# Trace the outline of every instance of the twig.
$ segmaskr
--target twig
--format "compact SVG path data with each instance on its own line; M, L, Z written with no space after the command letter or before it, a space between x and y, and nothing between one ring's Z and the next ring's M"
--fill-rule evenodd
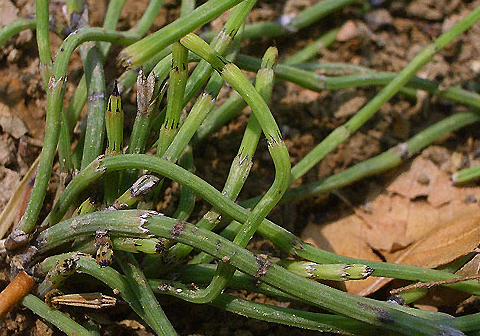
M0 293L0 318L4 316L15 304L29 293L33 289L35 282L33 278L23 271L20 271L12 281Z
M427 288L427 289L438 286L451 284L472 280L476 280L480 279L480 275L473 275L475 276L470 276L452 279L438 281L423 283L418 283L391 290L390 294L394 295L411 290L422 288Z

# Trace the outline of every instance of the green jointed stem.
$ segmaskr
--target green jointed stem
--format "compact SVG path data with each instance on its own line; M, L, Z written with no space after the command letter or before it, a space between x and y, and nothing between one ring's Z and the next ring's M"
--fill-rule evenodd
M120 94L116 83L114 83L114 87L112 92L109 98L108 103L105 110L105 123L107 132L107 136L108 140L107 149L108 155L115 155L121 153L123 148L123 137L124 117L124 113L121 100Z
M211 111L215 104L216 98L223 82L221 78L218 74L214 74L211 79L204 92L196 101L189 114L175 138L164 153L163 158L172 162L176 162L187 145L190 141L199 125L209 112Z
M452 175L452 181L455 183L464 183L474 181L479 179L480 177L480 166L477 165L472 167L463 169L453 174Z
M17 34L25 30L31 29L35 29L37 22L35 18L30 19L19 19L12 22L4 26L0 31L0 47L2 47L5 42L12 37Z
M63 216L72 202L84 188L100 178L105 172L129 169L146 169L161 175L193 190L222 213L240 222L245 222L249 216L250 212L222 195L219 191L198 177L170 162L143 154L131 154L99 159L94 162L72 180L46 220L46 224L58 222ZM446 272L405 265L366 261L358 259L340 256L326 251L321 250L303 242L297 237L288 231L266 219L260 225L258 232L263 236L273 242L278 248L287 253L295 254L302 258L319 263L358 263L367 265L375 269L374 276L383 276L424 282L456 278L453 274ZM476 294L480 293L480 285L473 281L454 284L449 286L456 289Z
M127 252L117 251L116 253L118 262L123 271L128 282L137 299L140 303L145 313L146 317L150 320L152 327L158 335L173 336L177 334L155 297L141 269L133 255Z
M151 117L153 115L154 99L155 77L152 71L147 78L142 68L140 70L137 77L137 112L134 124L130 138L130 143L126 153L131 154L139 154L144 152L147 139L149 135L148 130Z
M183 100L188 74L188 68L187 57L188 53L187 49L178 42L173 44L172 51L172 69L171 67L167 99L167 108L164 122L160 130L157 151L157 156L161 158L177 133L179 126L181 114L183 107Z
M70 134L68 126L68 121L64 112L62 108L61 117L60 115L61 121L58 148L58 155L60 167L60 173L66 175L72 173L74 168L71 150L70 141ZM62 188L60 185L59 187L61 190ZM61 181L62 184L65 181Z
M211 305L245 316L267 321L308 329L322 331L337 331L345 333L350 333L370 335L374 332L379 333L380 331L373 327L345 317L327 314L320 314L254 303L250 301L235 298L226 294L221 294ZM90 258L79 255L81 270L95 276L101 280L105 277L98 275L104 271ZM72 253L61 256L56 256L46 259L42 264L42 272L48 272L55 262L65 257L71 257ZM107 273L117 279L116 283L122 285L118 287L114 287L115 284L110 280L110 286L120 290L124 288L126 281L122 279L122 276L116 272ZM242 285L249 285L253 289L257 289L269 285L261 284L256 288L252 283L252 278L248 277L243 274L238 274L235 278L241 277L246 279L242 283ZM163 282L156 280L148 280L149 285L158 293L163 293L158 288ZM47 307L43 302L31 295L29 295L26 300L33 298ZM198 276L195 276L190 282L199 282ZM59 311L48 308L50 312L61 314ZM62 314L61 318L69 318ZM280 290L276 292L281 295ZM34 306L28 304L29 308ZM55 321L46 318L51 322Z
M434 43L424 48L405 68L368 103L363 107L347 122L343 125L339 127L331 133L305 157L300 161L292 171L291 181L293 182L302 176L318 162L328 153L335 148L357 130L377 112L381 106L397 93L415 74L421 68L437 53L476 22L480 19L480 6L472 11L453 27L436 39Z
M401 301L405 303L403 304L409 304L419 300L425 297L428 293L428 289L426 288L416 288L418 289L409 290L395 295L389 299L391 301L392 299L399 300L403 300Z
M116 30L117 24L120 17L121 12L125 4L126 0L111 0L108 4L107 10L104 18L103 27L105 29L112 30ZM111 46L111 44L107 42L98 42L97 44L102 54L103 58L106 58Z
M281 202L296 201L331 191L350 184L361 179L387 170L397 166L439 138L447 134L463 127L480 121L480 116L475 112L466 112L452 115L431 126L405 142L375 157L360 163L325 179L287 190ZM455 278L456 276L446 272L438 272L434 270L415 268L403 265L395 265L384 263L366 263L375 269L375 275L379 275L422 281L437 281ZM336 256L328 252L317 250L314 257L308 253L302 256L320 263L337 263L341 262L350 263L363 262L357 259ZM231 236L242 226L237 222L232 222L224 231ZM255 198L239 203L244 207L252 207L260 198ZM455 289L470 292L478 292L478 288L460 286ZM206 255L202 254L194 258L197 262L210 262ZM300 254L304 253L300 249Z
M252 158L255 152L261 133L261 128L256 117L252 114L247 125L239 150L232 163L222 194L231 199L235 200L240 192L250 171L252 164ZM263 65L256 78L256 88L267 103L270 100L273 84L274 74L273 69L278 53L277 48L269 48L264 57L263 61ZM175 263L184 258L191 252L192 248L186 245L178 244L168 252L167 259ZM213 208L211 211L207 212L197 224L200 227L212 230L218 222L221 214Z
M212 77L209 83L205 89L204 95L196 102L181 131L175 138L174 143L170 145L166 153L159 145L160 151L157 150L157 155L165 153L164 158L171 160L175 162L193 135L199 124L211 110L214 104L216 96L222 85L222 81L217 75ZM234 8L230 17L221 31L212 43L212 45L218 52L223 53L227 48L232 40L237 38L237 33L242 25L247 15L257 0L248 0ZM212 68L208 62L201 60L194 70L186 87L182 108L193 96L205 82L212 72ZM162 67L159 63L154 70L157 76L162 76ZM165 64L168 60L163 60L161 63Z
M286 59L283 63L286 65L290 65L302 63L307 61L314 57L319 53L321 49L330 46L334 42L338 32L338 29L332 29L305 47Z
M82 76L73 97L69 103L66 112L68 117L70 129L74 129L73 128L87 99L87 90L85 76ZM103 28L109 30L115 30L122 9L126 1L127 0L113 0L109 2L104 22ZM148 22L151 25L160 7L164 0L151 0L149 4L150 12L145 12L140 20L133 29L139 36L143 36L149 28L151 26L145 27L137 28L142 21L145 26ZM104 61L111 47L111 43L107 42L99 42L100 50L101 50ZM148 19L144 19L144 17L148 17ZM121 92L123 92L123 88L121 88Z
M132 45L124 49L121 53L119 57L123 61L124 65L135 68L143 63L160 51L190 32L200 27L218 16L224 12L242 1L243 0L210 0L203 5L198 7L192 12L186 16L182 17L165 27Z
M38 271L41 273L45 273L50 270L57 260L65 258L69 256L75 258L79 272L85 273L96 278L114 290L118 290L119 294L131 307L153 330L155 325L150 320L146 314L127 280L112 267L100 267L91 256L80 253L66 253L64 254L47 258L42 263L38 264Z
M458 317L451 321L450 324L455 328L461 328L461 330L467 332L480 331L480 313L475 313L477 314L472 314L464 316Z
M250 24L245 26L244 37L246 39L251 39L269 37L280 37L294 32L309 25L335 11L354 3L358 2L358 0L324 0L313 6L310 6L293 18L285 15L275 22L262 22ZM209 32L201 35L206 40L211 40L214 36L215 32Z
M181 186L181 191L179 203L173 217L180 220L188 220L195 207L196 195L191 189ZM195 167L194 165L192 147L187 147L182 155L179 160L179 165L185 169L193 173L195 172Z
M280 260L277 264L294 273L303 277L324 280L340 281L351 280L358 280L365 279L373 273L374 269L362 264L320 264L306 261L284 260Z
M57 80L52 76L49 82L49 88L47 92L47 114L44 143L40 157L36 177L26 209L17 227L6 240L5 245L8 249L13 249L28 242L28 234L33 231L44 200L51 172L59 135L60 114L62 107L62 100L65 90L65 83L66 77L62 76Z
M241 96L235 91L234 91L230 97L220 106L213 109L211 113L206 117L204 121L197 130L196 136L193 140L193 145L198 143L227 123L234 118L239 116L247 105Z
M166 248L164 242L167 240L163 239L153 238L138 238L118 236L111 236L112 247L116 251L123 251L133 253L158 254L164 253ZM93 239L88 239L84 240L81 240L78 244L74 244L72 249L73 249L77 252L86 253L91 255L97 253L97 248Z
M224 53L229 45L232 41L239 46L241 37L241 27L245 18L257 0L248 0L234 8L224 27L211 44L219 53ZM210 104L213 108L214 100L222 84L218 78L218 74L211 78L210 82L204 90L204 95L196 101L195 106L185 122L188 125L182 126L183 130L180 130L180 134L186 132L190 133L194 123L195 129L199 129L197 123L202 121L211 109ZM199 63L195 68L187 83L183 105L184 107L203 85L211 74L213 70L209 63L201 59ZM177 136L173 146L167 155L171 159L178 156L190 139L191 135ZM166 59L156 66L154 70L157 76L162 76L162 67L161 63L166 64ZM209 95L212 98L210 103L207 101ZM176 150L178 153L171 153Z
M147 254L159 254L165 251L164 239L161 240L157 238L139 238L117 237L113 237L112 241L114 249L133 253L137 253L141 252Z
M99 225L104 225L118 234L127 235L135 234L143 236L150 234L188 244L206 252L220 259L228 257L229 264L245 273L258 278L262 281L267 283L314 305L383 328L407 335L462 335L462 333L442 323L444 318L441 314L435 323L409 314L415 310L352 295L329 287L294 274L260 256L255 255L248 251L214 233L198 228L193 225L146 211L127 210L125 211L107 211L90 214L64 221L40 233L35 243L41 253L72 239L80 235L90 234L96 231ZM104 159L113 160L120 156ZM72 220L77 224L72 226Z
M190 13L195 9L196 5L196 0L182 0L181 3L181 5L180 16L184 16Z
M105 102L105 79L103 67L103 57L102 52L93 41L79 46L80 55L84 68L84 75L86 80L88 100L87 109L87 125L86 125L82 159L80 169L84 169L90 163L103 152L103 142L105 135L105 124L104 120ZM84 0L67 0L67 16L71 30L84 29L89 27L88 16L88 9ZM60 137L59 146L66 141L70 146L70 135L67 139ZM62 123L62 128L70 129L69 125ZM117 3L114 2L108 5L110 8ZM114 24L110 24L115 30L116 24L116 20Z
M217 96L223 83L223 81L218 73L214 73L206 87L204 93L197 99L188 116L179 131L177 135L167 149L162 158L175 163L185 149L188 149L183 156L183 160L180 157L180 164L182 167L182 161L186 164L191 167L190 172L193 167L193 159L191 149L187 145L201 122L214 106L215 102L214 97ZM189 188L182 186L182 191L179 206L173 217L182 220L187 220L193 210L196 196L194 192ZM165 268L163 264L163 259L158 256L147 256L143 262L144 268L147 275L157 275L159 270ZM171 255L165 259L173 260ZM190 248L185 245L184 248ZM191 164L187 161L192 161Z
M130 31L130 32L140 36L142 36L146 34L152 25L159 12L160 8L163 4L165 0L150 0L150 1L142 16L138 22Z
M105 112L105 121L107 137L108 140L105 152L105 156L112 156L120 154L123 152L123 141L124 113L121 100L116 81L115 81L113 91L109 98ZM116 173L107 174L104 179L104 194L105 202L109 205L113 203L118 196L119 192L120 176L119 172L114 172Z
M55 199L64 190L64 186L66 182L67 176L73 172L73 164L71 152L70 131L68 118L62 108L61 115L60 133L58 143L58 156L60 164L60 181L59 186L57 189ZM87 25L86 18L88 18L88 12L84 0L67 0L66 5L67 9L66 14L70 30L73 31ZM85 44L79 47L82 61L85 64L86 53L92 44ZM90 70L94 68L91 66ZM101 153L99 152L97 156Z
M198 55L209 62L212 66L222 77L226 82L242 95L252 109L260 124L267 140L270 144L270 150L282 152L288 156L288 154L281 138L281 135L277 125L267 105L260 95L237 67L232 63L227 61L200 38L193 34L189 34L180 40L181 43ZM278 160L279 167L276 170L277 173L283 173L282 170L289 170L289 161L285 168Z
M227 21L223 29L218 34L215 39L211 44L219 53L224 53L232 40L236 41L239 37L237 33L242 25L248 13L257 0L247 0L234 8L231 15ZM199 63L195 68L187 83L185 90L185 94L182 107L186 105L191 99L205 83L213 71L209 63L201 59ZM166 57L156 65L153 71L157 77L162 77L166 74L164 72L169 61ZM202 111L207 115L209 112L208 107L197 106L195 110L198 113ZM183 135L177 142L175 146L180 152L184 147L178 147L178 141L186 142L186 139ZM205 90L205 94L210 95L215 98L212 90ZM204 118L204 116L198 115L194 119ZM155 130L156 120L151 124ZM197 100L196 105L202 103ZM172 152L167 155L172 157ZM188 120L189 126L192 121ZM214 104L213 99L211 104ZM204 97L206 100L208 97ZM205 100L203 103L206 104Z
M47 91L49 86L48 82L51 75L52 65L52 57L50 48L49 37L49 0L36 0L36 37L39 54L40 64L40 72L44 87Z
M308 312L294 309L280 307L272 305L257 303L226 294L221 294L216 300L212 302L213 306L247 317L265 321L277 323L295 327L323 332L369 336L381 334L381 331L370 325L341 316Z
M39 316L43 318L54 325L63 332L68 335L73 336L94 336L94 334L83 327L69 317L58 310L50 307L41 300L33 295L29 294L22 299L21 303L26 307Z
M240 272L236 271L227 286L232 289L243 290L251 292L259 293L292 301L293 300L303 302L305 302L265 283L258 283L255 278ZM190 264L183 267L175 279L184 283L194 283L198 285L206 284L210 283L214 274L217 265L209 264L198 264L192 265ZM319 276L316 278L319 279L331 277L332 273L328 272L324 272L320 269L317 269ZM345 265L335 265L331 269L339 271L335 276L335 280L338 280L341 270ZM298 275L305 277L312 277L308 274L299 272ZM329 264L323 264L320 268L328 269ZM169 281L158 280L160 282L167 282ZM365 264L361 266L365 269Z
M238 271L236 271L227 286L232 289L245 290L250 292L254 292L289 300L299 300L299 299L283 292L282 291L262 282L258 283L254 278ZM181 270L176 280L185 283L194 283L198 285L201 285L210 283L216 270L216 265L210 264L202 264L200 265L187 265L181 268ZM170 281L160 280L154 279L156 280L148 280L151 284L156 283L155 288L163 282L169 283L173 285L174 282ZM175 286L179 283L176 281Z
M100 156L79 173L70 183L75 183L69 188L68 186L54 205L51 212L47 216L41 226L43 228L58 223L72 204L78 195L77 190L84 189L104 175L104 169L99 166L103 157ZM60 200L68 200L68 204L62 201Z
M334 62L310 62L308 63L293 64L294 67L309 71L314 71L321 70L332 75L344 75L349 74L370 72L374 71L370 68L348 63ZM288 59L282 64L287 65Z
M234 8L229 18L220 32L215 36L210 45L214 50L223 55L226 52L227 48L236 37L248 14L251 10L257 0L245 0ZM184 104L187 104L190 100L199 90L205 83L213 70L209 63L202 59L193 72L187 85L184 100Z
M275 177L271 186L253 210L234 239L234 243L242 247L246 246L257 230L262 221L281 198L289 184L290 164L289 155L277 125L266 103L244 75L234 64L227 61L200 38L192 33L181 39L181 43L198 55L210 63L226 82L239 92L251 108L261 127L268 143L268 148L274 162L275 170ZM233 275L234 269L225 263L221 263L211 286L207 287L205 295L197 299L203 302L208 302L215 298L222 291L229 279Z
M244 316L260 320L282 324L307 329L326 332L336 332L344 334L361 335L366 335L381 334L380 329L358 321L346 317L329 314L322 314L307 312L300 310L285 308L271 305L256 303L248 300L244 300L227 294L220 294L210 305ZM159 280L149 280L149 284L156 293L165 294L165 293L175 295L175 291L187 289L188 287L178 283ZM253 289L258 291L258 287L252 285ZM262 283L258 286L269 286ZM253 278L249 277L251 284ZM292 301L292 296L287 298Z
M386 85L397 75L393 73L379 72L374 72L370 69L346 64L324 63L316 63L314 64L302 64L291 67L284 64L279 64L276 69L276 76L281 79L289 81L311 90L320 92L327 89L331 90L335 90L368 85ZM243 109L246 105L243 100L237 93L233 93L224 104L219 107L214 109L206 118L204 122L197 131L196 143L203 139L212 133L232 119L240 115ZM452 100L473 108L480 109L480 95L476 93L465 90L459 87L451 87L444 90L439 90L439 84L432 81L414 77L402 89L403 93L411 87L429 92L443 98ZM236 64L245 69L253 71L257 71L260 67L260 60L249 56L242 55L238 55ZM359 72L358 74L335 77L327 77L310 72L310 70L322 69L352 73L353 72ZM309 70L305 71L301 69Z
M276 69L276 76L281 79L295 83L305 88L318 92L326 90L336 90L357 87L375 85L387 85L400 74L384 72L375 72L371 71L350 75L331 77L317 74L313 72L304 70L298 67L279 64ZM439 90L439 84L432 81L419 78L409 74L407 80L404 84L410 88L414 88L424 90L443 98L449 99L474 108L480 109L480 95L457 87L452 87L445 90ZM243 69L253 71L257 71L260 67L261 61L257 58L239 54L236 60L236 64ZM404 69L402 72L405 77L404 71L409 69Z
M362 162L332 176L326 178L322 180L288 190L284 196L282 202L297 200L321 194L350 184L361 179L390 169L399 165L412 156L441 137L449 133L466 126L480 121L480 115L476 112L465 112L452 115L429 127L416 135L406 142L399 145L377 156ZM242 204L244 207L248 204Z
M218 73L214 73L205 88L204 92L196 101L192 109L177 135L163 156L164 159L175 162L192 138L201 123L212 109L215 103L215 98L218 94L224 81ZM170 260L170 267L190 252L191 248L185 245L177 244L177 246L173 247L166 260ZM147 274L158 274L158 269L163 269L162 264L163 258L153 256L145 258L144 263L145 269ZM237 26L229 23L235 21L240 13L247 15L243 11L249 8L244 8L244 4L249 5L248 1L241 5L237 6L227 22L226 26L229 30L233 29ZM218 215L208 215L197 224L201 227L208 227L212 228L216 223ZM212 67L204 61L204 65L201 73L205 74ZM240 161L248 165L249 160ZM237 35L234 41L241 37ZM192 84L195 85L195 80Z
M103 152L103 148L105 135L105 121L106 93L105 80L102 55L97 46L94 45L80 53L86 58L83 59L87 88L88 101L87 110L87 126L85 136L81 166L82 170Z
M306 27L318 20L324 17L333 12L351 4L358 2L358 0L324 0L319 2L314 5L309 7L296 16L291 19L289 18L290 21L285 23L284 26L288 31L297 30Z

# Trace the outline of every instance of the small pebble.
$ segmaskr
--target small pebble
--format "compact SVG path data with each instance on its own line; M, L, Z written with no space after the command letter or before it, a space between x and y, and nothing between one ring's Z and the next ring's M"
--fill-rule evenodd
M385 9L380 9L369 12L365 16L365 20L369 28L375 31L383 27L387 26L391 26L393 23L393 19L389 12Z

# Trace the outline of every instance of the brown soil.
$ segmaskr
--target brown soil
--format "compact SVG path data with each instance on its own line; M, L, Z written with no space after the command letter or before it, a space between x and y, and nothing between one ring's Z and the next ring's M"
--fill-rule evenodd
M380 71L399 71L425 46L469 11L479 5L480 1L393 0L372 2L382 4L366 14L362 5L351 6L331 15L326 19L289 37L245 42L241 52L260 57L269 45L278 46L281 61L331 28L342 26L348 19L353 22L345 27L345 41L334 43L329 49L321 51L320 60L328 62L342 62L365 66ZM0 211L11 196L16 185L40 151L44 132L45 92L39 79L37 51L34 32L26 31L10 40L0 50L0 112L13 116L12 121L0 123ZM349 115L379 92L376 87L315 93L289 83L279 82L274 89L271 108L281 128L291 156L292 165L296 163L328 134L349 119ZM425 127L461 108L457 104L427 96L421 106L401 96L396 96L369 122L299 181L304 183L328 176L373 156L408 138ZM248 319L213 308L184 303L165 297L162 302L170 319L180 335L313 335L317 333ZM478 89L480 25L477 24L420 71L419 75L440 82L443 86L459 85L472 90ZM244 115L220 130L194 151L197 174L217 188L221 189L243 134L249 111ZM298 235L309 220L322 221L340 217L348 208L333 197L319 197L298 203L279 206L269 217ZM151 335L128 309L116 308L112 310L88 313L102 328L102 335ZM7 315L0 327L0 335L60 335L59 331L40 320L28 310L18 308ZM260 194L268 188L273 178L273 167L264 140L259 146L252 172L240 197L244 199ZM318 0L260 0L248 18L250 22L276 19L283 13L296 13ZM455 151L463 158L462 165L469 165L468 155L479 148L478 131L473 127L438 142L439 152L450 154ZM0 27L18 17L34 15L32 0L0 0ZM119 25L120 30L127 29L137 22L148 0L128 0ZM153 31L175 19L179 14L178 1L167 0L154 25ZM365 193L358 193L379 179L371 178L344 189L343 193L354 203L361 202ZM82 71L80 59L76 56L72 59L68 77L67 97L73 93ZM92 25L101 25L107 1L90 1L90 17ZM178 187L168 188L168 201L162 204L167 215L178 199ZM6 264L3 258L0 263L0 289L7 284ZM111 61L106 67L109 83L119 72ZM69 313L81 321L85 320L87 311L68 309ZM199 202L195 211L197 217L209 208L206 204ZM132 96L124 98L128 111L134 111L134 100ZM51 10L61 18L61 6L53 2ZM51 34L53 49L58 48L61 39ZM222 16L211 24L217 29L226 18ZM268 245L259 241L250 247L257 248ZM265 303L266 297L250 297ZM220 95L227 97L228 89Z

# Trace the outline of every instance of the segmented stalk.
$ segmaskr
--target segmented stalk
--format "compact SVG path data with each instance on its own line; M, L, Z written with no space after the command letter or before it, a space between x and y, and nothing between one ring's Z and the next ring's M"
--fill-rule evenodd
M177 42L173 44L172 53L172 67L170 73L170 77L167 98L167 107L165 120L160 130L160 132L157 149L157 156L162 157L164 153L174 138L178 131L181 113L183 106L183 98L185 91L188 73L187 53L187 49Z

